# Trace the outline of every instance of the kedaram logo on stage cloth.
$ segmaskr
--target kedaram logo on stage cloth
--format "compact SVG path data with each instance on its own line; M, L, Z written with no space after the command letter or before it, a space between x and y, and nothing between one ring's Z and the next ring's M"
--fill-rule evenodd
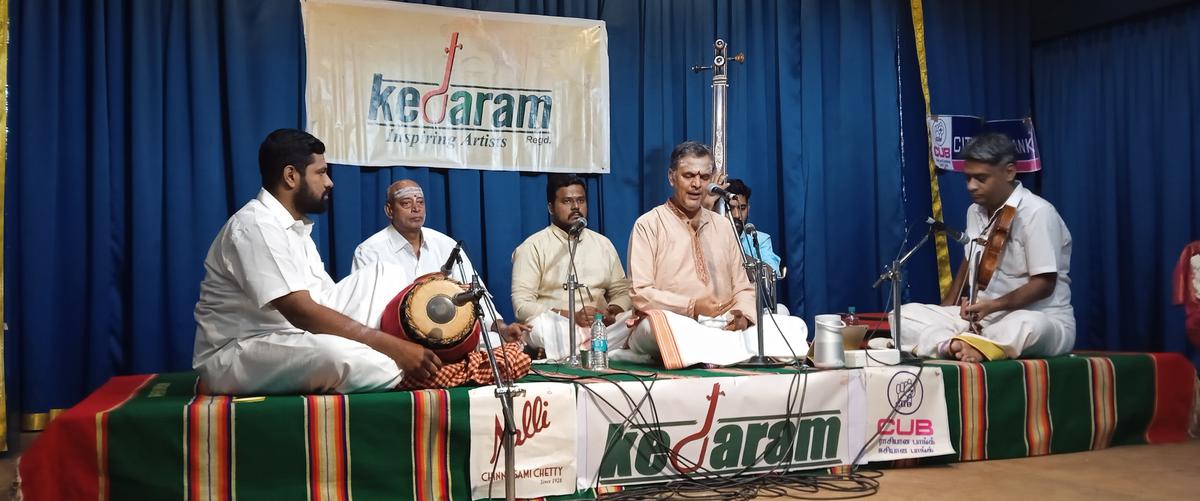
M526 143L533 145L550 144L552 131L553 91L546 89L500 88L452 81L456 56L464 47L459 32L453 32L445 49L446 63L440 82L426 82L402 79L388 79L381 73L374 73L370 91L367 118L370 125L388 127L387 141L413 146L424 144L494 148L507 148L511 134L520 134ZM454 132L466 132L465 136L459 136Z
M609 424L607 433L606 448L599 469L600 483L606 485L675 478L677 473L690 474L702 469L706 473L721 474L833 466L844 463L838 457L842 426L842 410L807 412L796 415L749 415L714 419L723 392L720 383L714 383L710 394L705 397L709 404L703 422L692 420L656 423L642 426L628 426L622 423Z

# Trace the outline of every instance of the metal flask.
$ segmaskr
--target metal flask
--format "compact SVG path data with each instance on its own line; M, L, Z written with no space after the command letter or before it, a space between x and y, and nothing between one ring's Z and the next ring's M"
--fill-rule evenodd
M843 330L847 324L841 319L840 315L832 314L817 315L815 319L815 332L813 342L813 362L816 367L826 369L843 368L845 364L845 355L843 345Z

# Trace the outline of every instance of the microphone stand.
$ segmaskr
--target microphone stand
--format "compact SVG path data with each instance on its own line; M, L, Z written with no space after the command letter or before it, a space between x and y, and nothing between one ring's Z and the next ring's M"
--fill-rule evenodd
M768 290L767 282L770 277L763 273L762 264L763 264L761 252L759 246L758 233L756 228L752 234L752 248L758 267L756 268L760 274L761 288L764 296L760 306L771 309L770 312L777 313L776 300L775 295L768 295L764 293ZM740 235L737 243L741 244Z
M573 236L568 232L568 238L569 264L567 281L562 286L568 293L568 323L570 348L566 364L578 368L582 366L579 351L575 320L576 308L575 299L579 284L577 280L575 265L575 256L579 238Z
M514 407L513 398L522 396L526 393L524 389L514 386L512 380L502 381L501 376L489 333L483 332L483 339L489 364L496 382L495 396L500 400L502 413L504 420L504 429L502 435L502 445L505 457L505 499L511 501L515 499L515 439L516 429L513 409ZM482 327L484 318L483 305L477 304L476 313L476 319ZM471 284L471 289L481 289L477 273L473 278ZM482 298L494 312L495 309L490 297L485 293Z
M877 288L885 281L891 281L891 292L893 307L893 313L891 321L891 329L900 360L904 363L919 364L921 360L911 353L904 351L901 346L901 291L903 279L902 268L915 253L919 249L928 241L933 230L927 231L921 240L899 259L894 260L888 270L881 274L871 288Z
M748 360L739 364L739 366L754 367L773 367L785 365L771 360L764 355L763 315L764 307L763 301L765 288L762 282L761 266L754 262L752 258L748 256L742 245L736 223L732 215L732 211L725 211L725 216L731 227L744 269L753 277L756 289L756 324L758 347L757 353ZM724 202L724 197L719 198Z

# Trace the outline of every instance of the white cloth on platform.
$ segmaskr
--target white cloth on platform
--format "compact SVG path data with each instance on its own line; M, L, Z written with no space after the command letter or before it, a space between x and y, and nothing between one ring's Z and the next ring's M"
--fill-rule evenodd
M566 359L572 352L569 339L570 333L570 322L564 317L552 311L546 311L533 318L529 324L532 329L528 336L527 343L531 346L541 348L545 351L545 358L549 361L560 361ZM615 317L615 322L606 328L607 341L609 350L621 349L625 346L629 333L629 329L625 324L625 320L631 316L633 312L623 312ZM591 332L589 327L583 327L576 325L576 338L577 344L573 351L577 352L581 349L590 349Z
M1056 273L1056 284L1052 294L1019 310L993 313L980 321L982 336L1003 350L1007 358L1054 356L1070 352L1075 340L1075 320L1071 299L1069 271L1072 242L1070 233L1054 206L1018 183L1005 205L1016 207L1016 214L998 266L987 288L979 293L979 298L989 300L999 298L1028 283L1033 275ZM901 347L919 356L934 357L938 352L938 345L967 330L968 323L960 317L960 307L919 304L914 303L901 306ZM966 234L974 240L965 246L965 256L976 256L984 250L973 238L987 238L991 216L980 204L974 204L968 209ZM975 274L973 257L967 274L972 280L966 286L972 288Z
M449 257L456 245L456 241L447 235L429 228L421 228L422 238L419 258L408 240L390 224L365 240L355 249L352 265L352 271L380 262L399 267L408 277L408 284L426 274L439 271ZM462 271L457 264L452 269L451 278L468 284L476 273L465 249L461 252L462 264ZM482 327L484 332L490 332L494 317L490 309L485 307ZM494 346L498 346L499 338L493 335ZM487 289L481 278L481 284Z
M753 326L741 331L729 331L723 330L729 319L727 315L714 318L702 316L697 320L664 310L651 310L643 320L629 333L628 349L635 354L648 356L668 369L678 369L701 363L720 365L731 365L746 361L758 353L757 328ZM763 323L763 351L765 356L781 359L803 358L808 351L807 338L807 326L802 319L784 315L775 315L773 320L764 314Z
M268 192L263 190L232 216L213 241L204 264L206 271L195 312L197 326L193 362L208 392L233 394L300 393L341 393L391 389L403 376L393 360L363 344L332 335L308 333L295 327L269 303L292 292L308 291L314 300L368 325L377 325L383 307L404 287L403 274L374 266L335 284L328 275L311 235L313 221L306 219L297 220Z
M1033 310L1018 310L1009 312L997 312L989 315L980 321L982 337L1003 349L1007 358L1034 357L1047 357L1061 355L1070 351L1074 344L1075 321L1073 317L1063 319ZM969 323L960 317L960 306L943 306L913 303L902 305L902 347L920 357L933 358L937 356L938 345L968 331Z

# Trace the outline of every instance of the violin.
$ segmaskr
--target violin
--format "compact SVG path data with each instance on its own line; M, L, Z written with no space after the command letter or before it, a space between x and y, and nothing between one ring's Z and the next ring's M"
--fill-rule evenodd
M973 284L967 294L963 294L963 289L967 282L966 277L969 267L965 266L961 267L955 281L958 285L953 297L959 298L959 303L965 307L976 304L979 298L979 293L986 289L1000 264L1005 246L1010 236L1012 224L1016 215L1016 206L1005 205L993 216L993 220L989 225L991 229L986 240L982 242L983 252L978 255L974 266L975 274ZM981 328L976 314L972 314L970 319L969 332L979 335Z

